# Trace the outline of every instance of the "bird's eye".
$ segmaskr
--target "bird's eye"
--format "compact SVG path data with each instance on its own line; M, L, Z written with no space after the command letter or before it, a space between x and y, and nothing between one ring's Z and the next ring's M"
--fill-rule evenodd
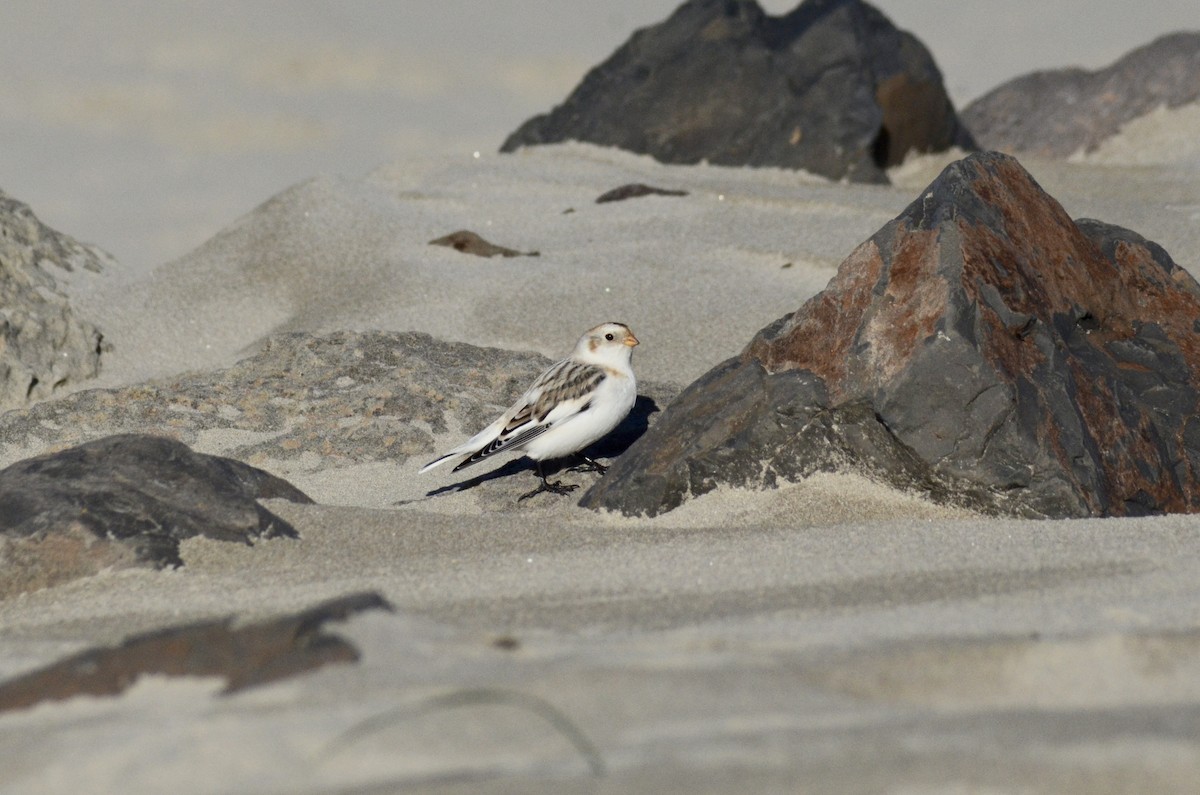
M612 341L614 339L614 335L611 333L606 333L604 338L608 341Z

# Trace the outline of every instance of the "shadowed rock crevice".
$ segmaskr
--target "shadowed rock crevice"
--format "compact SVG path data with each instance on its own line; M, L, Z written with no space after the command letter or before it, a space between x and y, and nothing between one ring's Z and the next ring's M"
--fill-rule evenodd
M661 24L639 30L605 62L594 68L564 102L549 113L533 117L508 137L500 151L510 152L524 146L578 140L648 154L661 162L770 166L801 169L835 179L886 183L885 168L900 163L909 151L939 151L955 146L974 148L974 140L958 120L931 55L915 37L894 27L880 11L858 0L805 0L788 14L771 18L752 0L688 0Z
M720 485L769 486L826 469L853 468L896 486L991 512L1029 516L1115 516L1200 510L1200 449L1196 417L1200 409L1200 340L1194 326L1200 314L1200 286L1158 246L1127 230L1090 220L1073 222L1013 158L989 152L950 165L907 209L849 256L826 288L797 311L762 330L740 354L694 382L581 502L586 506L654 514Z

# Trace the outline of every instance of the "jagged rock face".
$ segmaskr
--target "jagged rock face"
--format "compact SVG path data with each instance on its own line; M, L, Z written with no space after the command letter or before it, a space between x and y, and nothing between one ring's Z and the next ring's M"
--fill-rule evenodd
M1051 517L1128 515L1200 511L1200 285L1158 246L1125 229L1089 220L1074 222L1012 157L988 152L951 164L905 211L847 257L826 289L790 315L759 332L740 356L725 362L690 386L582 501L587 506L654 514L723 483L755 486L838 467L860 468L895 485L996 513Z
M248 543L257 538L296 535L293 527L257 502L261 499L280 498L298 502L311 502L304 494L279 477L231 459L196 453L178 441L142 434L125 434L106 437L64 450L19 461L0 472L0 596L52 584L114 566L137 565L180 565L179 543L194 536Z
M835 179L886 183L885 167L901 162L908 151L941 151L953 145L974 148L969 134L959 123L933 58L916 38L895 28L878 10L857 0L807 0L787 15L771 18L752 0L688 0L665 22L639 31L604 63L592 70L560 107L527 121L506 140L500 151L513 151L523 146L577 140L648 154L663 162L769 166L803 169Z
M76 317L47 267L55 266L69 272L78 267L99 272L108 256L43 225L26 205L0 192L0 411L47 397L59 387L95 377L99 371L103 336L95 326Z
M1016 78L996 88L969 105L962 113L963 120L983 148L1048 157L1066 157L1080 151L1091 151L1120 131L1123 124L1163 106L1172 108L1200 100L1200 32L1170 34L1133 51L1105 69L1092 72L1075 69L1036 72Z

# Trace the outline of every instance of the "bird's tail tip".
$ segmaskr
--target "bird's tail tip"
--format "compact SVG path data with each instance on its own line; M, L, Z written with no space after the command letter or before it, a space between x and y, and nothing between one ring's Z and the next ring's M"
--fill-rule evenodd
M452 455L444 455L432 461L425 465L419 470L418 474L423 474L437 467L453 457Z

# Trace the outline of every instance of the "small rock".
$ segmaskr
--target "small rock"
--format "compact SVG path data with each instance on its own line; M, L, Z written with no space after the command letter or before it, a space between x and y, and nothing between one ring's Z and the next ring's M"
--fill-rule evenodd
M475 233L467 230L459 230L443 237L430 241L430 245L437 245L449 247L461 252L488 258L499 255L505 257L528 256L539 256L539 251L523 252L490 243Z
M1074 69L1035 72L1007 82L968 105L961 117L980 144L988 149L1063 159L1079 151L1092 152L1106 139L1118 133L1123 125L1162 106L1172 108L1200 100L1200 31L1169 34L1131 52L1108 67L1097 71Z
M142 675L221 677L226 681L225 694L298 675L329 664L355 662L360 658L354 646L338 636L322 632L323 625L369 609L392 609L377 593L365 592L331 600L304 611L244 626L235 626L232 618L167 628L130 638L115 647L92 649L0 684L0 712L27 708L44 701L61 701L78 695L109 696L128 690Z
M785 16L769 17L754 0L687 0L663 23L638 31L606 61L593 69L559 107L524 122L500 147L504 153L526 146L577 140L647 154L665 163L772 166L805 170L834 179L886 183L885 168L901 163L908 152L942 151L953 146L975 148L969 132L959 123L932 55L913 35L896 29L884 15L861 0L806 0Z
M618 201L650 195L673 196L684 196L688 195L687 191L658 188L640 183L632 183L615 188L604 193L594 201L599 204Z
M126 434L107 437L53 453L19 461L0 472L0 596L59 582L117 564L183 565L178 551L181 540L196 536L250 543L255 539L297 535L291 526L258 503L262 499L280 498L298 502L312 501L281 478L234 460L195 453L184 444L157 436Z
M582 505L634 514L657 514L721 484L760 487L826 470L851 469L933 498L999 514L1040 517L1123 516L1200 510L1200 350L1194 325L1200 314L1200 285L1160 247L1125 229L1090 220L1073 221L1013 158L988 152L951 164L906 210L848 257L824 291L757 334L740 356L724 362L688 387L582 499Z

